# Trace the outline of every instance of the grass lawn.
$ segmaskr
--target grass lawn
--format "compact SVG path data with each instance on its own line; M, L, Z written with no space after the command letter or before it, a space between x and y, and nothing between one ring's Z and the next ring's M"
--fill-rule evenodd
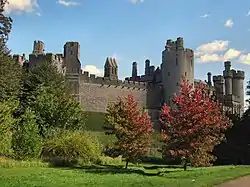
M112 187L132 187L130 186L139 187L141 186L146 187L152 186L161 187L191 187L212 186L231 179L246 175L250 175L250 167L244 166L225 166L205 168L192 168L185 172L180 169L172 169L165 166L156 166L148 165L132 167L126 170L119 166L91 166L73 169L69 168L49 168L47 165L43 166L40 164L28 164L27 163L8 165L4 164L0 165L0 186L12 187L13 186L19 187L40 186L52 187L57 186L65 186L69 187L73 186Z

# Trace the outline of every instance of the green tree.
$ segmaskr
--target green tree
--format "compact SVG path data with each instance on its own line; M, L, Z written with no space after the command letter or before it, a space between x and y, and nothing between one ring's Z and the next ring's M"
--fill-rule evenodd
M15 63L10 55L10 51L8 49L6 45L7 39L8 41L8 36L11 31L12 25L12 20L10 17L6 17L3 13L4 13L4 7L7 2L6 0L0 0L0 101L6 100L10 98L14 98L18 95L20 88L20 81L22 73L20 65Z
M139 104L132 95L128 95L124 100L118 97L118 101L109 105L107 110L107 114L105 120L105 124L104 129L106 130L106 134L114 135L116 136L116 140L113 147L107 148L106 152L107 156L116 157L120 155L126 160L126 164L125 168L127 168L129 162L135 162L141 156L147 153L151 138L151 134L153 130L152 127L152 123L149 117L147 112L142 112L142 110L139 106Z
M15 158L21 159L25 159L36 158L39 156L41 149L42 143L42 139L39 134L38 125L36 124L35 115L34 113L30 108L26 109L24 114L21 116L20 120L16 126L15 125L12 141L12 145L14 153Z
M12 152L11 146L12 144L12 133L13 128L17 121L14 119L12 114L17 107L17 103L16 102L8 101L3 101L5 102L0 102L0 155L9 156Z
M49 136L50 132L58 128L71 129L78 129L84 127L85 121L85 115L83 110L79 103L75 101L71 95L64 77L61 73L58 72L55 66L48 62L45 62L40 65L27 71L24 76L22 90L21 98L22 104L22 111L27 107L29 107L36 113L36 117L39 128L40 134L44 137Z

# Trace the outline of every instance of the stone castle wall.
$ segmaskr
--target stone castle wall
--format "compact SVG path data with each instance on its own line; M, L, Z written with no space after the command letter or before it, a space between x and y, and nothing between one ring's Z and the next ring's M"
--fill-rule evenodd
M160 96L162 88L160 87L155 87L155 86L140 82L126 81L115 80L112 82L101 77L96 77L93 75L87 76L86 73L81 75L79 92L81 105L83 106L84 110L88 111L101 112L106 112L107 107L110 102L115 102L118 96L121 97L125 97L131 94L139 101L140 106L147 108L157 108L160 106L161 98Z

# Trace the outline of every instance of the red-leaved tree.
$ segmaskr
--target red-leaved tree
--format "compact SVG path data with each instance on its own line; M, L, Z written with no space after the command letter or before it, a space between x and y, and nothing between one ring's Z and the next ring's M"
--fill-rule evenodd
M105 119L105 124L104 129L106 130L106 134L115 135L116 139L113 146L105 151L109 156L116 157L121 155L126 161L126 169L129 162L135 162L141 156L147 153L151 138L152 128L152 123L149 117L147 112L143 112L139 106L139 104L132 95L127 95L129 96L123 99L119 97L116 103L110 103L107 109L107 113Z
M222 113L220 105L215 100L209 96L206 85L200 82L194 89L193 84L189 84L183 77L180 92L178 95L174 94L172 102L173 104L172 108L165 104L161 110L160 119L164 129L162 134L164 143L163 152L164 153L172 158L183 159L184 163L184 170L186 170L188 161L194 166L208 166L215 158L211 153L215 145L219 144L224 138L224 131L231 126L231 120Z

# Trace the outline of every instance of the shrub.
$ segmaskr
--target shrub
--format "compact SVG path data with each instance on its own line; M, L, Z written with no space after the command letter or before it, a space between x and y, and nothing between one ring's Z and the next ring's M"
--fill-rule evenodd
M48 140L44 143L41 154L42 159L43 159L50 162L54 165L59 166L69 166L75 165L81 163L85 164L96 163L100 162L101 151L100 147L99 142L89 136L87 133L79 131L73 131L63 130L56 136L55 137Z
M25 113L21 116L20 120L14 132L12 140L12 144L15 158L20 159L25 159L36 158L39 156L41 149L42 143L42 139L39 135L39 131L37 123L36 125L35 114L30 109L26 109Z
M17 105L16 104L16 103L15 103L7 101L3 102L0 102L0 155L9 156L12 152L11 146L12 140L12 129L16 121L13 117L12 115Z

